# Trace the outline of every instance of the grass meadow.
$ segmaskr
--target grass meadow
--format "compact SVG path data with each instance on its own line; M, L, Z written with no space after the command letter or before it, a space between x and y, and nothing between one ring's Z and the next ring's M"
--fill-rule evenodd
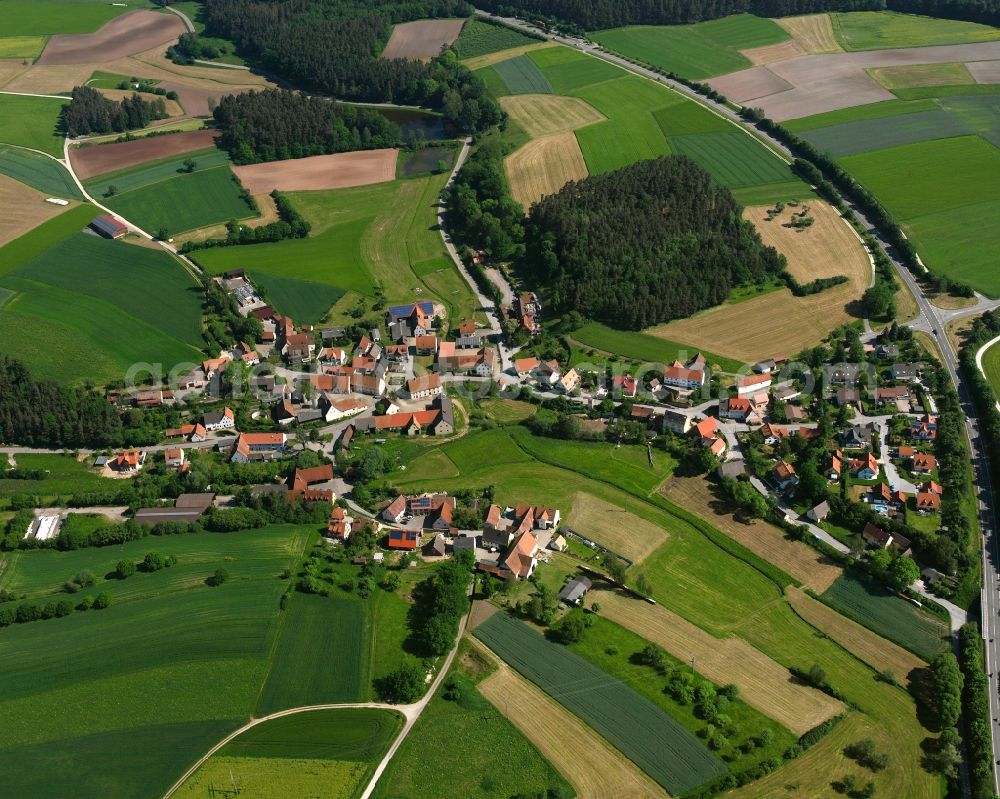
M854 51L917 47L991 41L1000 39L1000 30L989 26L975 23L890 12L854 12L830 14L835 36L845 50Z
M6 36L0 38L0 59L33 59L39 56L46 43L46 38L42 36Z
M0 95L0 144L10 144L42 151L50 155L61 157L63 150L63 138L58 129L62 108L68 104L68 100L9 95ZM0 45L5 40L0 37Z
M0 172L29 186L58 198L83 200L82 195L66 168L56 161L43 155L13 146L0 145Z
M307 538L305 529L285 526L230 534L199 534L135 541L109 550L89 549L66 553L45 550L23 553L15 563L14 584L24 591L52 591L83 567L99 577L98 589L112 594L112 605L104 611L77 612L65 618L11 627L2 631L6 667L0 706L5 722L0 733L0 757L7 789L15 796L56 797L70 794L109 797L160 796L184 769L229 730L249 718L265 674L277 627L279 598L286 585L278 574L298 561ZM153 574L138 573L123 582L102 579L112 563L123 557L139 561L148 550L177 555L177 565ZM222 564L232 575L225 585L212 589L204 581ZM66 652L73 652L73 669L66 668Z
M982 366L986 376L992 386L995 393L1000 397L1000 346L994 345L984 353L982 361Z
M744 14L688 25L650 25L632 26L601 31L591 34L592 38L606 48L647 64L697 80L739 70L749 66L751 62L738 51L778 43L789 40L789 34L770 19Z
M4 36L32 36L62 33L91 33L115 17L138 8L148 8L154 5L148 0L137 0L127 4L116 5L95 0L4 0Z
M73 208L47 221L0 248L0 277L15 271L40 256L53 246L75 235L85 228L98 213L98 209L92 205L84 204Z
M341 288L321 283L297 279L258 271L250 272L254 284L266 295L269 303L281 313L285 314L302 323L314 323L322 319L330 309L345 293Z
M533 61L526 54L497 63L493 68L506 85L510 94L528 94L551 93L552 88L548 81Z
M480 56L516 47L533 44L537 41L506 27L490 24L473 18L464 27L454 46L459 58L464 59Z
M597 322L589 322L571 334L571 338L584 347L638 361L669 364L676 359L689 360L698 352L697 348L639 332L616 330ZM742 364L735 360L707 352L702 352L709 363L720 367L725 371L737 371ZM577 363L599 360L597 357L590 357L586 351L574 353Z
M0 480L0 498L20 493L41 496L45 498L67 497L73 494L102 489L108 485L108 481L89 469L87 465L69 456L53 454L21 454L16 457L19 468L44 470L46 474L42 480ZM0 573L0 587L6 587L9 575Z

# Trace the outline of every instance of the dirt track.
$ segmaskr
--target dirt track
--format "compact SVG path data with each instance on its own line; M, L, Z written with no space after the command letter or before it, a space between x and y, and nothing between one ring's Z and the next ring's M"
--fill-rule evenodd
M95 33L87 34L58 34L51 37L37 63L54 65L87 64L105 61L142 52L155 46L171 42L187 30L177 15L141 10L127 13L108 22Z
M216 130L206 129L202 130L150 137L131 141L70 149L70 160L77 175L82 180L104 173L159 159L194 151L212 146L220 132Z
M318 156L234 167L234 171L250 194L268 193L275 189L283 191L318 190L351 187L391 181L395 178L397 150L393 149L374 150Z
M465 23L465 19L439 19L435 20L421 20L396 25L382 55L383 59L429 59L439 55L443 48L452 44L458 37Z
M734 102L763 108L768 117L781 121L896 98L864 72L867 68L937 63L993 61L1000 60L1000 42L979 43L859 52L810 55L738 71L709 80L710 85ZM988 67L982 73L989 76L994 71Z

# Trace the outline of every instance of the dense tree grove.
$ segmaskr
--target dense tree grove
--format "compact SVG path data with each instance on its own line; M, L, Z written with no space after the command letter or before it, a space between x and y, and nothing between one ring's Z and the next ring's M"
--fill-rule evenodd
M469 606L468 590L471 580L472 559L469 553L462 552L439 565L432 577L422 583L415 593L416 605L413 634L422 651L431 656L440 656L448 652L454 644L461 621Z
M119 101L109 100L96 89L85 86L78 86L73 88L70 102L63 112L63 121L67 134L72 137L91 134L121 132L146 127L151 121L167 117L164 99L144 100L137 92Z
M92 445L103 446L118 443L123 433L122 422L115 408L97 393L80 388L64 388L51 381L35 380L25 366L19 362L0 354L0 441L31 446L62 446L71 447Z
M595 30L634 24L673 24L697 22L742 13L773 17L831 11L890 10L947 18L970 20L995 24L1000 18L1000 2L996 0L713 0L709 3L702 0L479 0L478 7L495 13L542 19L568 29Z
M499 122L503 115L479 78L461 65L451 51L428 63L412 60L378 58L390 34L392 24L423 18L467 16L473 9L463 0L290 0L279 2L260 0L208 0L205 7L208 34L234 41L240 54L301 88L351 100L427 105L442 110L446 118L463 129L482 131Z
M333 153L395 146L400 140L400 128L378 112L281 89L269 89L264 91L224 96L214 111L214 117L223 132L219 142L238 165Z
M619 328L638 329L691 314L724 301L734 287L763 280L784 270L784 260L772 247L765 247L751 224L741 219L741 209L728 189L714 185L708 173L688 157L674 156L639 162L616 171L571 183L532 207L526 228L526 265L534 280L546 287L551 304L562 310L574 310Z
M982 635L975 624L966 624L959 630L960 653L959 658L964 680L962 695L965 727L965 740L968 756L970 782L973 799L991 799L995 796L993 774L994 766L991 733L991 715L989 703L990 686L984 666L985 660Z

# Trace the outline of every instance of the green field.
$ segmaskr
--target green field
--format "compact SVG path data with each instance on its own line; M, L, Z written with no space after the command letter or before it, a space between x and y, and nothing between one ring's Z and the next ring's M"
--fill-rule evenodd
M55 590L82 567L99 577L98 589L113 595L112 607L102 611L78 612L66 618L15 626L2 631L6 675L0 691L0 710L5 722L0 733L0 761L7 791L13 796L62 797L67 795L115 797L160 796L181 772L223 735L249 718L266 671L277 626L279 597L288 584L277 576L299 560L308 535L305 529L281 526L228 535L204 534L145 539L117 547L62 553L44 549L19 554L12 581L21 590ZM178 555L177 565L152 574L138 573L123 582L100 579L119 558L141 559L149 550ZM231 576L224 586L212 589L203 581L224 563ZM66 668L66 653L72 652L72 668Z
M877 583L859 574L849 576L844 574L822 594L822 599L840 612L901 645L928 661L947 648L948 628L947 623L918 608Z
M154 184L118 193L104 199L105 204L148 232L156 233L162 228L172 234L257 215L240 195L240 187L228 165L209 168L200 168L189 174L178 175Z
M271 720L252 727L215 754L185 782L176 795L180 797L208 797L224 795L232 791L234 782L240 790L260 799L282 799L286 797L335 796L347 799L356 796L368 781L376 765L402 727L402 717L387 710L346 708L314 711Z
M453 46L460 58L464 59L487 54L511 48L532 44L537 41L506 27L490 24L473 18L464 27L459 37Z
M445 701L440 692L434 696L378 783L373 795L375 799L440 799L459 796L471 799L509 799L514 796L540 796L550 789L563 791L562 796L572 796L572 789L565 780L525 737L491 704L479 694L462 668L462 660L457 658L450 674L463 686L461 701ZM456 742L476 742L462 748L460 757L455 756ZM518 768L509 768L510 763L516 763Z
M61 158L63 150L63 138L58 129L62 108L69 103L66 99L52 99L48 98L8 95L0 95L0 144L10 144L38 150Z
M625 684L563 646L552 643L524 624L503 613L497 613L474 630L474 634L515 669L589 725L668 791L674 794L682 793L725 773L725 766L691 733L647 699Z
M1000 346L994 345L983 354L982 363L982 368L996 395L1000 398Z
M302 323L315 323L322 319L330 309L345 293L342 289L318 282L301 280L262 272L252 272L251 277L255 285L266 295L268 302L281 313L285 314Z
M526 54L500 62L494 65L494 69L504 82L511 94L538 93L552 93L552 87L532 60Z
M947 86L968 85L975 84L975 80L964 63L960 62L947 63L925 64L905 66L875 68L867 70L870 75L891 92L900 89Z
M39 36L6 36L0 38L0 59L33 59L40 55L46 43L45 37Z
M187 159L194 161L198 170L229 164L228 154L224 151L213 147L138 165L120 170L105 173L85 181L84 184L90 194L99 195L105 194L109 185L114 185L119 193L125 193L138 189L151 187L181 175Z
M787 41L789 34L770 19L744 14L688 25L650 25L632 26L595 32L590 37L603 46L638 61L697 80L743 69L752 63L738 51Z
M781 184L789 180L790 175L789 166L775 154L761 145L742 131L734 129L724 132L670 137L668 141L673 152L686 155L701 165L719 184L733 188Z
M292 707L361 701L367 698L369 686L371 621L366 603L354 598L343 599L307 594L293 594L286 608L271 665L255 714L261 716Z
M582 327L572 332L571 337L581 345L642 362L668 364L679 358L690 360L699 351L694 347L638 332L615 330L597 322L589 322ZM737 371L742 363L707 352L702 352L709 363L720 367L725 371ZM580 352L574 359L579 363L598 360L589 356L584 352Z
M935 109L912 114L851 122L818 128L804 132L802 136L817 148L835 157L848 156L903 145L968 134L973 132L961 118L942 109Z
M566 47L553 47L529 52L528 56L540 68L552 87L554 92L560 94L570 94L576 89L592 84L621 77L625 74L621 69L601 59L590 57Z
M835 35L845 50L855 51L970 43L1000 40L1000 30L986 25L952 20L889 12L853 12L830 14Z
M127 4L116 5L98 0L3 0L4 36L46 35L60 33L87 33L95 31L108 21L120 15L138 8L149 8L153 4L147 0L132 0Z
M790 131L801 132L853 122L888 118L933 110L939 107L932 99L913 101L907 101L896 99L842 109L786 121L781 124Z
M59 198L83 200L83 197L67 169L58 162L46 156L16 147L0 145L0 172L38 190Z
M5 352L27 363L37 375L68 383L122 379L127 369L135 363L162 363L166 372L181 362L201 362L201 293L191 277L166 253L74 232L80 228L62 224L60 217L12 244L16 261L42 241L43 229L60 232L64 238L32 259L27 259L17 271L0 278L3 287L18 294L0 311L0 335L6 343Z
M324 284L342 292L351 291L370 297L376 284L381 284L389 301L411 301L419 295L413 289L421 288L420 296L436 295L461 318L470 318L478 306L474 296L457 271L449 266L444 273L418 274L430 261L448 259L436 225L436 199L448 176L442 173L369 186L328 191L296 192L288 195L296 207L314 226L309 238L249 246L218 248L196 252L196 260L211 273L217 274L238 267L259 274Z
M40 256L55 244L68 239L83 230L99 212L97 208L87 203L66 211L47 221L0 248L0 277L14 271Z
M40 469L47 472L43 480L0 480L0 498L21 493L46 497L69 496L73 494L103 489L109 486L109 481L99 476L82 463L69 456L40 454L23 454L17 456L18 467L25 469ZM0 573L0 586L6 585L7 575Z

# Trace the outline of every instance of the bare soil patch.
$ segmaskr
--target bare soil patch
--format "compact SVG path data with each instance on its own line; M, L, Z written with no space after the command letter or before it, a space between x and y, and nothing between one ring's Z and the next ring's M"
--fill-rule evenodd
M532 51L555 46L555 42L547 41L543 42L537 42L482 55L463 60L462 63L471 70L474 70L489 66L524 54Z
M500 98L501 107L510 115L514 122L533 138L571 131L606 119L600 112L579 98L546 94L527 94Z
M732 508L718 490L703 477L678 477L674 476L661 487L661 492L673 501L706 521L766 560L776 565L808 587L822 594L842 573L841 568L804 543L789 539L778 527L758 519L745 522L735 516Z
M636 563L640 562L668 538L668 531L615 505L580 491L574 497L571 510L567 518L567 524L574 530L612 551Z
M974 79L976 83L983 84L993 84L1000 83L1000 60L994 60L992 61L986 61L970 62L966 64L966 67Z
M701 674L720 685L732 683L738 685L743 700L799 736L845 709L842 703L816 690L796 682L788 670L740 638L732 637L718 639L660 605L652 605L603 588L596 588L588 594L588 602L600 602L602 615L663 648L679 660L689 663L695 657L695 668Z
M767 207L747 208L744 215L755 223L765 244L773 246L786 256L790 273L803 284L820 277L842 274L849 278L849 282L806 297L794 297L789 290L783 289L733 305L725 305L648 330L652 334L751 362L778 352L796 352L816 344L835 327L861 317L857 302L871 281L871 266L863 246L833 208L821 201L806 202L815 221L812 226L801 231L784 227L793 212L802 208L789 209L770 222L764 221Z
M735 102L760 106L770 118L780 121L896 98L868 74L867 69L934 64L1000 61L1000 41L967 44L919 47L857 52L830 52L810 55L730 73L710 80L711 86ZM1000 69L982 68L982 76L1000 75ZM981 80L972 63L970 71L977 81Z
M194 131L148 137L125 142L70 148L70 159L74 169L82 180L108 172L213 146L219 131L212 128Z
M465 19L438 19L436 20L420 20L396 25L381 57L385 59L410 59L427 60L440 54L443 48L451 45L458 37L465 23Z
M15 77L28 69L28 65L23 64L23 59L0 59L0 88L9 82Z
M88 79L95 69L93 65L41 65L35 64L13 75L3 86L4 91L28 93L51 94L70 91L74 86L81 85Z
M173 14L158 13L146 10L136 10L111 20L93 34L59 34L52 36L38 60L38 64L86 64L109 60L138 53L176 39L187 30L180 18Z
M828 14L824 13L775 19L775 22L788 32L806 54L821 54L842 52L842 48L838 42L834 33L831 20Z
M46 195L7 176L0 174L0 208L4 209L0 217L0 246L24 234L43 222L67 210L67 206L59 206L45 202ZM77 202L71 202L69 207L76 206Z
M587 799L661 799L667 794L623 755L612 747L588 726L531 683L502 663L497 670L478 685L479 691L522 732L571 784L580 798Z
M798 589L789 586L785 594L795 612L808 623L820 630L861 660L880 672L891 671L901 683L908 685L915 671L927 668L927 664L918 657L832 609Z
M544 196L556 193L568 182L588 177L588 171L576 137L572 131L534 139L505 159L505 167L513 197L527 209Z
M331 189L358 186L391 181L395 179L395 170L398 151L394 149L373 150L318 156L234 167L234 171L250 194L268 193L273 190L290 191Z

